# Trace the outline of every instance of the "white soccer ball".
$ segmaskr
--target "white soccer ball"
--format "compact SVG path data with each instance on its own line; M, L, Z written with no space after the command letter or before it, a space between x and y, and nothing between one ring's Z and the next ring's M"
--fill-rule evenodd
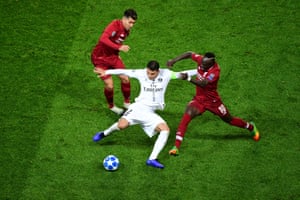
M118 169L119 165L119 160L116 156L112 155L108 155L103 161L103 165L106 170L109 171L114 171Z

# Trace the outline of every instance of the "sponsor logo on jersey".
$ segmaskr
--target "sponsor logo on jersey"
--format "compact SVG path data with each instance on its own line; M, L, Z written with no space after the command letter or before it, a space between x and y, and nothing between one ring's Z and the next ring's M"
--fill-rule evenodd
M144 87L144 91L149 92L159 92L163 90L163 88L156 88L150 87L152 88Z

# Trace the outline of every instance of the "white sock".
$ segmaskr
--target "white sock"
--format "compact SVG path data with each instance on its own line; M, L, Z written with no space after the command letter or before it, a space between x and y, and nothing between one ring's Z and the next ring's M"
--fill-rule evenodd
M169 131L161 131L154 145L153 150L149 158L151 160L157 159L158 156L161 151L164 147L167 142L169 134Z
M118 123L117 122L115 123L109 127L109 128L104 131L104 136L107 136L114 131L120 130L118 127Z

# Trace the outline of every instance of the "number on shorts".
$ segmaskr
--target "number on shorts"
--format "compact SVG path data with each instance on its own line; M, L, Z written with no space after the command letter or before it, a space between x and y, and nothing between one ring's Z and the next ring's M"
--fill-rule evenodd
M218 109L221 113L222 115L226 115L227 113L225 106L222 104L218 107Z

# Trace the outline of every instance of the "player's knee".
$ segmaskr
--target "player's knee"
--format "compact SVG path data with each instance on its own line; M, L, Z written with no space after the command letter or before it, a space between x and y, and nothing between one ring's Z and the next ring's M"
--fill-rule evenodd
M157 131L160 132L165 132L165 133L169 134L170 130L170 129L166 123L162 123L157 126Z
M104 80L105 88L107 90L108 90L112 91L114 88L114 86L112 78L111 77L109 78Z
M129 83L130 81L128 77L129 76L120 75L119 78L120 78L122 83Z
M186 109L185 113L189 115L193 118L199 114L199 111L194 107L190 106L189 105Z
M115 90L114 89L113 85L108 85L110 86L105 86L105 90L111 91Z
M118 121L118 128L121 130L127 128L129 125L128 121L126 119L122 118Z
M222 120L227 123L230 124L232 120L232 117L230 115L226 115L226 116L221 117Z

